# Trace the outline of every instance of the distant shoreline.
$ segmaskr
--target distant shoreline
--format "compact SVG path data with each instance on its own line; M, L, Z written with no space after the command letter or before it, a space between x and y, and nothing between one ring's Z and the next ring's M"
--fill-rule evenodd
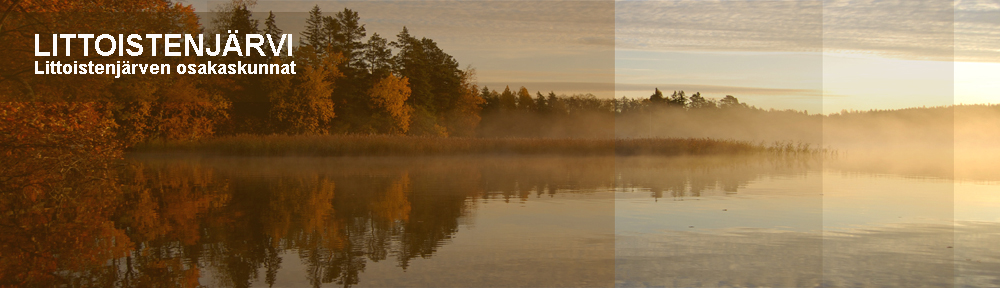
M619 156L642 155L676 156L687 155L730 155L761 154L784 155L812 155L824 153L824 150L811 147L807 144L783 143L764 144L747 141L683 138L635 138L621 139L599 138L502 138L394 136L382 135L312 135L308 136L270 135L237 135L210 138L199 141L155 141L137 145L129 152L140 153L171 152L187 152L234 156L420 156L447 155L575 155L579 156L594 155Z

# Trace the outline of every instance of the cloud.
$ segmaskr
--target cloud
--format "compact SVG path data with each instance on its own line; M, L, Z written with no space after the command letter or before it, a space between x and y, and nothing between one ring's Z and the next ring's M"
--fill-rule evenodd
M619 1L615 5L616 23L615 36L619 48L676 51L820 51L822 47L822 30L823 26L822 3L817 1Z
M347 7L358 12L369 31L377 31L381 34L393 36L405 25L414 36L432 38L437 42L464 48L525 50L530 51L542 48L555 51L557 47L564 49L588 49L592 46L601 46L605 49L614 49L614 4L606 1L468 1L441 0L437 1L258 1L255 10L262 12L306 12L318 5L325 15L330 15ZM302 26L307 15L302 14Z
M1000 62L1000 25L1000 1L979 0L975 1L964 0L956 2L955 25L955 60L959 61L980 62Z
M954 39L955 15L952 1L930 0L886 1L863 1L831 0L824 8L825 25L824 30L824 47L826 51L845 52L856 51L869 52L883 56L922 60L952 60L954 56Z
M925 60L1000 62L1000 2L993 0L964 0L956 2L949 0L896 0L755 1L747 0L723 1L683 1L616 1L616 39L619 49L630 49L672 51L744 51L767 52L824 51L828 52L869 54L902 59Z

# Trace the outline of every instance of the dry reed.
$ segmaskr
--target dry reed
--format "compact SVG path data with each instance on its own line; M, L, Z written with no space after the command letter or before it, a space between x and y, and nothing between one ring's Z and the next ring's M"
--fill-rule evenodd
M143 152L194 152L238 156L407 156L430 155L624 155L720 155L743 154L811 155L822 153L821 149L811 148L808 144L776 143L769 145L744 141L682 138L639 138L617 139L571 138L499 138L423 137L376 135L300 135L296 136L282 135L235 135L190 142L151 142L136 146L132 151Z

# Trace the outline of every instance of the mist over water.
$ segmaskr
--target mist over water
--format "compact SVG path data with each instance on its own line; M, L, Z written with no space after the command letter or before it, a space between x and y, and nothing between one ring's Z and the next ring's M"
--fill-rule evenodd
M1000 224L1000 197L994 183L958 180L877 166L836 165L848 156L775 157L748 156L612 157L528 156L432 157L222 157L185 154L135 154L116 180L128 193L119 196L127 205L110 220L136 248L124 256L58 273L69 280L105 287L193 281L208 286L334 286L383 287L416 286L569 286L573 287L710 286L810 286L957 285L990 286L1000 284L995 271L1000 265L1000 257L991 252Z
M830 158L823 163L833 168L858 171L981 181L996 181L1000 180L992 171L993 163L1000 159L1000 151L994 143L1000 143L1000 105L961 105L952 107L916 108L882 111L844 112L828 115L808 114L790 111L738 110L699 110L661 109L615 117L615 137L623 138L666 137L728 139L761 143L803 143L815 148L828 149Z

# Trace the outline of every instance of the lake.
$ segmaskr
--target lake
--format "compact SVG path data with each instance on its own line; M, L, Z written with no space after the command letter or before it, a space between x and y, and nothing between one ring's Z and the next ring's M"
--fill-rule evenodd
M120 176L121 190L105 234L96 234L97 240L132 244L122 255L98 249L60 259L95 257L101 265L77 265L56 274L71 286L142 287L161 285L228 287L513 287L741 287L1000 286L1000 193L996 179L972 179L861 169L837 159L781 157L512 157L253 158L147 154L129 156Z

